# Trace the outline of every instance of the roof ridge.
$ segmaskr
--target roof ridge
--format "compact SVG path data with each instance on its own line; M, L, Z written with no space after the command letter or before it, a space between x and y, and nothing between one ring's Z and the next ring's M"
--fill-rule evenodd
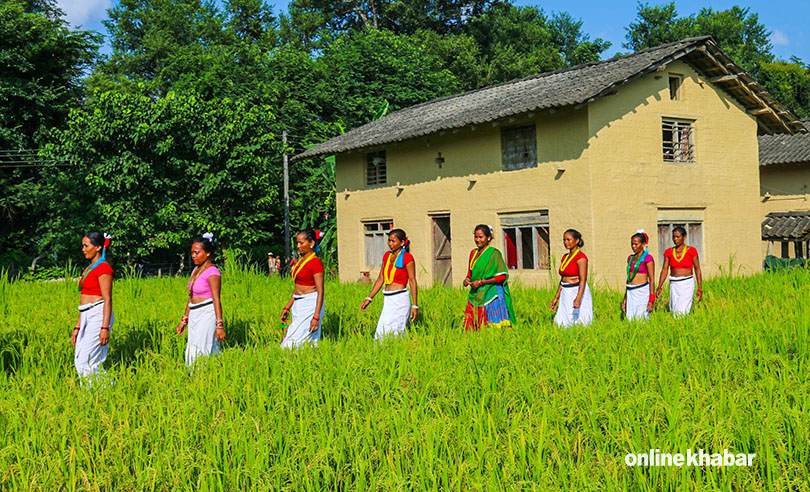
M707 35L687 38L656 46L646 48L642 50L602 60L595 60L581 64L539 73L517 78L491 85L486 86L460 93L444 96L426 101L395 111L391 114L406 110L418 108L422 106L465 96L488 90L502 87L525 81L534 80L575 70L610 63L644 54L656 50L665 49L678 44L690 44L694 42L712 39L712 36ZM355 127L360 128L376 120Z

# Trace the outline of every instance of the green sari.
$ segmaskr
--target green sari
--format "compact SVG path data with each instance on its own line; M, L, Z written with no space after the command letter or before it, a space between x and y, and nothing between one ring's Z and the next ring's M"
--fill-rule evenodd
M471 281L488 279L500 275L505 275L507 278L501 286L503 291L504 303L505 303L509 314L510 320L515 321L515 317L508 282L508 268L500 251L494 247L488 246L481 254L474 264L471 271ZM468 295L468 300L471 305L475 307L484 307L498 296L498 289L496 284L486 284L476 289L472 287Z

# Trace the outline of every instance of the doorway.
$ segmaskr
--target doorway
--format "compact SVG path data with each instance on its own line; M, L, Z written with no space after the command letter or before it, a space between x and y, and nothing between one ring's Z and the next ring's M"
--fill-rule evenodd
M431 216L432 222L433 250L433 279L434 285L441 285L450 287L452 283L452 258L450 220L449 214L441 215Z

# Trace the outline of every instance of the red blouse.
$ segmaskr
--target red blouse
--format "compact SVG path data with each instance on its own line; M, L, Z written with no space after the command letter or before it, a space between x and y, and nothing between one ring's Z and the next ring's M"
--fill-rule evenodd
M296 284L306 286L315 286L314 276L319 273L323 273L324 269L322 261L317 257L313 257L298 271L294 280ZM307 260L302 259L298 262ZM294 271L295 267L293 267Z
M113 269L106 261L101 263L89 272L83 280L81 284L81 295L89 295L102 296L99 281L99 277L106 274L113 275Z
M573 259L568 263L564 271L562 268L562 263L566 263L566 260L570 252L563 256L559 273L561 276L568 277L579 277L579 270L577 262L583 258L587 259L586 255L580 251L579 251Z
M697 258L698 254L696 248L689 246L680 261L676 260L674 256L673 248L666 249L664 253L665 258L669 259L670 267L676 269L685 269L692 270L694 266L693 258Z
M407 285L409 277L405 266L414 261L413 256L407 252L403 252L403 268L396 268L395 264L396 262L396 256L392 261L386 272L384 272L384 277L386 274L390 275L391 271L395 270L392 284L396 284ZM384 253L382 265L384 269L391 254L391 251Z

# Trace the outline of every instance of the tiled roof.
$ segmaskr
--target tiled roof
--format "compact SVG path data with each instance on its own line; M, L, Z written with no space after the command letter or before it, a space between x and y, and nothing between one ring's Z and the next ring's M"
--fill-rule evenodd
M542 110L590 103L600 97L612 93L618 88L671 62L682 58L735 98L756 117L761 129L767 133L803 130L795 115L775 100L753 79L723 53L709 36L686 39L618 57L545 73L427 102L400 110L333 138L294 157L298 160L398 142L442 131L489 122Z
M760 165L779 164L810 162L810 133L797 133L792 135L786 134L762 135L759 138L759 155ZM810 131L810 119L802 120L803 125Z
M768 214L762 224L762 239L773 241L805 241L810 240L810 211L795 211L793 212L774 212Z

